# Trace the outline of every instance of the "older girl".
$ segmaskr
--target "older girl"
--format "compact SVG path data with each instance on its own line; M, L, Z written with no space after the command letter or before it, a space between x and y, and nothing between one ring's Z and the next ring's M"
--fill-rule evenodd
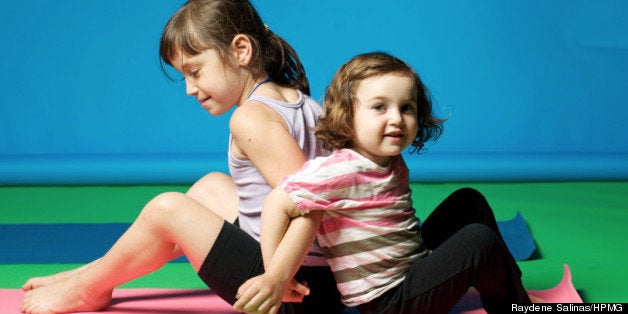
M325 152L317 145L312 130L323 108L308 96L309 89L304 70L294 50L282 39L266 27L251 4L244 0L189 0L172 17L163 30L160 47L161 59L182 74L185 80L187 94L197 99L202 107L212 115L221 115L236 107L231 117L228 159L231 177L218 173L209 174L193 185L186 194L172 192L159 195L146 204L136 220L103 257L78 269L50 276L30 279L24 284L25 296L21 310L28 313L58 313L99 310L109 305L114 287L160 268L167 262L184 254L200 277L211 289L228 302L234 303L237 289L246 279L264 272L259 242L260 216L263 199L282 177L299 169L305 161ZM308 282L308 287L292 282L290 298L284 300L304 303L286 303L280 311L288 313L335 313L343 310L332 274L318 247L313 244L296 279Z

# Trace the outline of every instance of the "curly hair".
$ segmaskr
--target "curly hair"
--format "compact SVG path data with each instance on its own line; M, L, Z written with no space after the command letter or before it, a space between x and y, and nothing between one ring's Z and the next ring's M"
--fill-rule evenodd
M333 150L350 147L353 134L353 118L354 108L357 103L356 92L357 87L362 80L372 77L388 74L395 74L406 75L414 79L417 95L417 112L418 130L412 145L411 153L418 153L423 147L425 142L429 140L436 140L442 133L444 119L438 119L432 115L432 101L428 90L414 70L402 60L384 52L372 52L356 56L343 65L336 73L326 90L324 100L324 114L319 120L319 124L315 131L317 139L321 140L324 148Z

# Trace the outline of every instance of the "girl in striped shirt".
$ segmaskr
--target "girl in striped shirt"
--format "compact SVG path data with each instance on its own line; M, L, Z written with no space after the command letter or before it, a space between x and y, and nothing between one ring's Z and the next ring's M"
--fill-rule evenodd
M246 282L239 289L235 309L251 313L275 313L283 297L296 293L287 288L315 235L333 271L343 302L348 306L357 307L361 313L447 313L471 285L480 292L485 309L490 312L499 312L514 303L529 303L530 299L521 283L521 272L499 233L491 208L480 193L471 189L458 190L439 205L421 226L413 208L407 168L400 153L409 145L418 153L426 140L435 139L442 133L442 121L434 117L428 91L414 70L401 60L390 55L376 52L357 56L340 68L327 89L324 105L325 112L316 131L317 136L333 152L330 156L316 158L307 162L300 171L284 178L266 199L262 216L261 242L266 273Z

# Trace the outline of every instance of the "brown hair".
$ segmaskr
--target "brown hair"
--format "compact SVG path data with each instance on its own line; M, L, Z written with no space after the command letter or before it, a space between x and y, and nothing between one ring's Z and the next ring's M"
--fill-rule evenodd
M254 7L246 0L189 0L170 18L163 30L160 43L160 53L162 68L166 74L164 63L171 65L171 59L181 52L194 56L208 49L216 49L223 60L227 62L227 55L231 42L236 35L241 34L248 36L253 46L253 53L250 65L250 70L255 77L266 71L274 82L282 86L296 88L309 95L309 84L303 67L294 49L284 40L279 36L273 33L262 21Z
M326 91L324 101L324 114L319 120L319 125L316 129L316 135L326 149L332 150L349 147L353 134L353 116L354 108L357 102L355 95L358 84L363 80L371 77L394 73L408 76L414 79L417 92L417 113L418 129L417 134L412 144L413 149L411 152L419 152L426 141L438 139L443 129L442 123L444 120L436 118L432 115L432 105L430 93L414 70L402 60L383 52L371 52L354 57L342 66L335 74Z

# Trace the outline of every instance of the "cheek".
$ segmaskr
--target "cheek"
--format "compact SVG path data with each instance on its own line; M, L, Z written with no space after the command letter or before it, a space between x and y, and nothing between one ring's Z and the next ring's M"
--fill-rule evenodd
M415 119L410 119L406 121L408 135L413 139L416 137L418 130L418 121Z
M415 134L418 129L418 121L416 117L415 116L411 116L407 118L405 122L408 127L408 130L413 130Z

